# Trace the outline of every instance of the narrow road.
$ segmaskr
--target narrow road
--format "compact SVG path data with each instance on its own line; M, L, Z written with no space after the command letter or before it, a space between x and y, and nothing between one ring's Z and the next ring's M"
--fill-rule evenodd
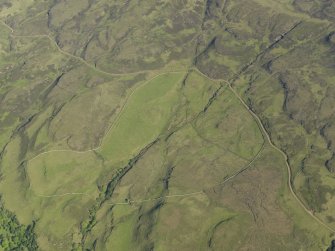
M234 174L227 178L222 182L219 182L207 188L197 191L189 193L177 194L167 195L149 199L137 200L131 200L127 202L120 202L110 203L110 205L122 205L139 204L143 203L157 200L166 198L183 197L188 197L197 195L202 194L206 194L205 190L211 189L217 186L221 186L228 182L249 168L256 159L258 158L264 147L264 143L259 151L248 164Z
M320 219L320 218L313 214L311 210L307 208L300 198L297 196L293 189L291 181L292 177L291 169L288 158L285 152L284 152L273 143L269 134L265 128L261 120L257 114L253 111L250 108L232 86L230 82L226 81L225 81L230 89L234 94L246 108L254 118L258 121L259 125L262 129L271 147L280 153L283 157L284 158L288 173L288 183L289 189L291 193L295 199L301 206L306 212L308 214L315 220L320 224L332 232L335 233L335 229L329 226Z
M232 175L225 179L221 182L219 182L207 188L197 191L189 193L177 194L162 196L154 198L149 199L137 200L131 200L127 202L120 202L110 203L110 205L122 205L139 204L143 203L157 200L165 198L184 197L194 196L197 195L201 194L205 194L205 190L211 189L217 186L221 186L228 182L243 172L250 168L253 163L257 160L264 148L265 144L265 138L262 145L254 157L250 160L248 164L243 167L243 168L236 172ZM221 80L215 80L205 75L207 79L209 79L213 81L223 81ZM200 73L203 75L199 70L195 70ZM247 110L249 111L248 107ZM252 116L255 118L253 115Z
M250 109L249 107L239 95L232 86L231 83L223 79L213 79L204 74L198 69L193 68L203 76L210 80L217 82L222 81L227 83L230 89L245 107L254 118L258 121L259 125L264 133L271 147L280 153L284 158L288 173L288 183L289 189L294 198L309 215L320 224L335 234L335 229L329 226L320 219L320 218L313 214L311 210L307 208L300 198L296 194L293 189L291 181L292 177L291 168L286 153L284 152L273 143L259 116ZM48 38L56 47L59 52L80 61L81 62L92 69L103 74L114 76L122 76L132 74L137 74L149 72L154 72L146 70L130 73L111 73L101 70L90 64L82 58L71 54L61 49L57 43L48 35L26 35L28 36L11 35L14 37L41 37ZM61 150L53 150L46 152L40 154L31 159L30 161L36 158L41 155L51 152L64 151L69 151L73 152L82 153L93 151L98 149L101 147L101 143L97 148L85 151ZM2 20L0 20L0 23L7 27L13 34L14 30ZM183 195L173 195L176 196L187 196L187 194ZM116 204L129 204L127 203L113 203ZM166 73L162 73L154 77L156 77ZM199 194L203 192L195 192L195 194ZM160 198L150 199L153 200ZM144 202L145 200L141 200Z
M72 193L66 193L62 194L48 195L36 194L36 196L41 197L49 198L54 197L61 197L69 195L83 195L88 196L90 195L86 193L74 192Z
M10 33L14 33L13 27L12 29L9 25L8 25L2 20L0 20L1 25L2 24L12 32Z
M141 84L137 85L136 87L132 88L130 94L128 94L128 95L123 102L123 104L117 114L115 118L102 138L98 146L94 148L86 150L80 151L68 149L58 149L46 151L38 154L32 158L26 161L28 162L32 161L37 158L41 156L49 153L58 152L68 152L80 154L83 154L99 150L102 147L103 141L109 134L116 125L122 113L127 106L129 100L136 91L138 89L143 87L155 79L163 75L173 73L182 73L185 71L175 71L171 72L167 72L161 73L155 76Z
M12 37L23 38L47 38L56 48L60 53L64 55L72 58L79 61L88 67L99 73L111 76L121 76L134 75L144 73L150 73L157 72L157 74L162 73L160 70L143 70L134 72L120 73L113 73L102 70L87 62L87 61L80 57L72 54L63 50L50 35L46 34L28 35L14 35L15 31L13 28L8 25L2 20L0 20L0 23L10 30L12 34L11 35ZM181 71L185 73L185 70Z
M64 55L72 58L79 61L83 64L90 68L96 72L110 76L121 76L134 75L144 73L149 73L154 71L152 70L145 70L133 72L123 73L112 73L102 70L87 62L87 61L80 57L72 54L61 49L54 39L52 39L50 35L43 34L35 35L13 35L12 33L12 37L23 38L46 38L50 40L51 44L53 44L60 53Z

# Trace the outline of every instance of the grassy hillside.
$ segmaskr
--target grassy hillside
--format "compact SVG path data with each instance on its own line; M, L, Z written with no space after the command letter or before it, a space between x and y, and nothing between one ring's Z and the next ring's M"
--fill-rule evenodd
M335 128L334 50L335 46L335 5L332 1L286 0L165 0L155 1L59 0L1 0L0 5L0 185L1 203L0 250L159 250L325 250L334 248L335 232L335 150L334 146Z

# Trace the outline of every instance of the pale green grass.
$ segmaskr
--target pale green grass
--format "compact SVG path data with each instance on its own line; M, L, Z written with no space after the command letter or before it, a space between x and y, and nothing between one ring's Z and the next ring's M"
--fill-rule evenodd
M184 73L168 73L157 77L139 88L132 96L123 110L117 122L114 126L111 132L104 140L100 151L105 158L115 163L119 161L124 161L129 159L143 147L157 137L163 129L171 116L178 101L178 92L180 81Z
M208 246L207 239L211 233L213 226L220 221L236 216L236 213L228 209L221 207L216 207L210 204L207 197L203 194L198 196L179 199L169 198L167 203L164 208L161 209L159 214L156 226L153 233L154 239L157 240L155 244L155 250L161 251L174 249L187 250L207 250ZM196 231L189 231L189 229L196 229Z
M77 192L80 193L91 193L96 190L95 181L97 178L102 167L95 157L93 153L88 153L80 155L70 152L54 152L49 154L43 155L29 162L27 169L27 173L30 181L30 189L37 195L61 195L65 193ZM95 194L91 194L92 197Z
M136 224L137 219L136 214L132 214L133 212L134 211L123 207L120 207L113 210L113 217L115 221L120 221L115 228L114 227L113 233L107 240L105 244L105 245L107 249L122 250L135 250L135 248L133 240L133 234Z
M98 162L93 153L87 153L79 156L75 153L63 152L58 152L50 154L46 154L28 163L26 174L29 181L29 191L18 191L17 195L26 194L24 200L25 206L14 209L16 213L19 217L27 212L31 212L30 219L38 218L39 222L36 229L37 234L42 238L50 238L49 245L55 242L59 245L61 239L66 238L62 241L66 246L73 241L68 235L79 228L79 224L88 216L88 210L94 202L94 198L98 196L98 192L96 184L96 180L101 172L102 168L101 163Z
M192 71L189 75L185 84L183 91L185 96L187 100L187 116L196 114L202 110L205 106L210 98L218 87L219 87L219 83L212 81L200 74L196 71Z
M3 201L6 207L17 215L18 219L21 223L28 224L31 222L31 212L28 208L24 197L26 193L27 185L26 181L22 177L22 171L18 167L20 162L18 161L19 157L21 141L18 137L9 143L6 148L6 152L3 157L1 165L1 172L3 179L0 185L0 189L2 196Z
M221 95L220 95L207 112L197 119L195 125L204 138L217 144L235 153L243 158L250 159L258 152L263 142L262 134L256 122L252 116L234 95L234 94L227 89L225 89Z
M295 226L299 229L303 230L307 236L309 240L313 240L314 245L314 249L317 245L320 249L322 246L324 251L327 248L329 244L334 237L334 235L330 231L313 219L311 219L311 216L306 213L301 206L293 196L289 190L288 183L287 174L286 176L287 170L284 168L281 170L283 173L282 177L283 185L278 193L278 200L282 208L293 222ZM282 161L278 162L278 166L284 166ZM276 155L279 153L274 153L272 154Z

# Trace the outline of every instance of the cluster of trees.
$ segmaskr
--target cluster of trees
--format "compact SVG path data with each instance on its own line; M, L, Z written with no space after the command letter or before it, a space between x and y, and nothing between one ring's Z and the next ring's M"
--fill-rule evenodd
M331 244L327 250L328 251L335 251L335 241L334 239L331 243Z
M38 249L36 240L36 236L34 233L34 224L26 226L20 224L14 214L6 210L0 203L0 249L5 250L26 250L33 251Z

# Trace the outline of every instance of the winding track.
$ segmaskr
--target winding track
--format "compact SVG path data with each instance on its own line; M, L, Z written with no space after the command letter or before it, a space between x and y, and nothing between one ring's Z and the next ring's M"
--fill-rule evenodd
M207 188L197 191L189 193L177 194L167 195L149 199L137 200L131 200L127 202L120 202L110 203L110 205L122 205L137 204L141 204L147 202L163 199L167 198L180 197L188 197L197 195L202 194L206 194L205 190L211 189L218 186L221 186L228 182L246 170L252 165L254 161L258 159L258 158L265 146L265 141L260 149L250 162L246 165L240 170L236 172L232 175L221 182L219 182Z
M72 54L63 50L49 34L45 34L27 35L15 35L15 30L7 24L2 20L0 20L1 25L2 24L10 30L12 34L11 35L12 37L23 38L47 38L56 48L60 53L64 55L72 58L78 61L95 71L99 73L114 77L117 76L121 76L134 75L144 73L151 73L155 72L159 73L161 71L157 70L158 71L152 70L143 70L134 72L120 73L113 73L102 70L87 62L87 61L80 57ZM181 71L184 72L186 71Z
M291 167L289 163L288 157L284 151L283 151L273 143L269 134L265 128L261 120L257 114L250 108L227 80L221 79L213 79L203 73L199 69L193 68L203 76L213 81L222 81L226 83L234 94L249 112L256 120L266 137L271 147L281 154L284 158L288 173L288 184L290 192L303 209L309 215L321 225L328 229L331 232L335 233L335 229L329 226L325 223L318 217L309 209L305 206L302 200L298 197L294 190L292 186L292 176ZM37 35L23 36L11 35L17 37L44 37L49 39L56 47L59 52L80 61L81 62L92 69L103 74L114 76L122 76L132 74L136 74L150 72L154 72L149 70L130 73L111 73L98 69L83 59L77 56L71 54L61 49L55 41L48 35ZM167 198L172 197L176 197L191 196L203 193L203 191L193 192L195 193L184 194L168 195L163 197ZM95 149L85 151L61 150L52 150L55 151L68 151L80 153L94 151ZM5 26L14 34L14 30L1 19L0 22ZM138 201L137 203L161 199L160 198L162 197L156 198ZM125 205L130 203L115 203L112 205ZM222 183L223 184L233 178L232 176ZM44 152L33 158L34 159L43 154L45 154L48 152ZM78 194L76 193L68 193L59 196L62 196L72 194ZM112 130L113 124L108 131L109 132L111 128ZM159 75L166 74L167 73L163 73ZM101 143L100 145L98 148L101 148ZM46 197L51 197L49 196L43 196ZM238 174L235 174L234 177ZM133 201L134 203L137 201ZM120 109L123 110L123 108Z
M83 195L90 196L90 195L86 193L84 193L76 192L78 193L74 192L72 193L66 193L55 195L47 195L37 194L38 197L43 197L47 198L56 197L61 197L69 195Z
M273 143L269 134L265 128L261 120L257 114L251 109L250 108L232 86L230 82L226 81L225 81L228 85L230 89L245 107L249 112L257 121L262 129L271 147L280 153L283 157L284 158L288 173L288 183L289 189L291 193L295 199L306 212L308 214L315 220L320 224L332 232L335 233L335 229L329 226L320 219L320 218L313 214L311 210L307 208L300 198L297 195L294 190L292 186L292 177L291 166L290 166L288 157L284 151L283 151Z
M80 151L68 149L56 149L43 152L38 154L32 158L26 161L28 162L32 161L37 158L43 155L54 152L70 152L79 154L83 154L91 152L97 151L102 147L103 141L117 124L118 120L121 115L123 111L127 106L128 105L128 101L136 91L138 89L143 87L150 82L155 79L163 75L171 73L182 73L186 71L174 71L172 72L167 72L161 73L155 76L141 84L132 89L131 90L130 94L128 95L127 96L123 102L123 104L117 114L115 118L107 130L105 134L102 138L99 144L95 147L91 149Z
M262 130L270 146L282 155L285 161L285 164L287 168L288 178L288 186L290 191L294 198L306 213L311 216L314 220L327 229L335 234L335 229L328 225L324 222L309 209L307 207L303 202L297 195L294 190L292 186L292 176L291 167L287 156L285 152L283 151L273 143L271 138L258 115L247 105L240 95L236 92L231 83L226 80L222 79L213 79L209 77L202 73L199 69L195 68L195 70L208 79L215 81L221 81L225 82L236 97L254 118L257 122ZM203 193L205 193L202 191L192 193L188 194L180 194L164 196L160 197L151 199L136 201L130 201L130 203L142 203L144 202L162 199L164 197L166 198L171 197L180 197L191 196ZM216 185L222 185L229 181L248 168L258 157L261 152L260 150L257 155L253 159L245 168L233 175L221 183ZM112 205L124 205L129 203L112 203ZM265 146L263 145L262 149Z

